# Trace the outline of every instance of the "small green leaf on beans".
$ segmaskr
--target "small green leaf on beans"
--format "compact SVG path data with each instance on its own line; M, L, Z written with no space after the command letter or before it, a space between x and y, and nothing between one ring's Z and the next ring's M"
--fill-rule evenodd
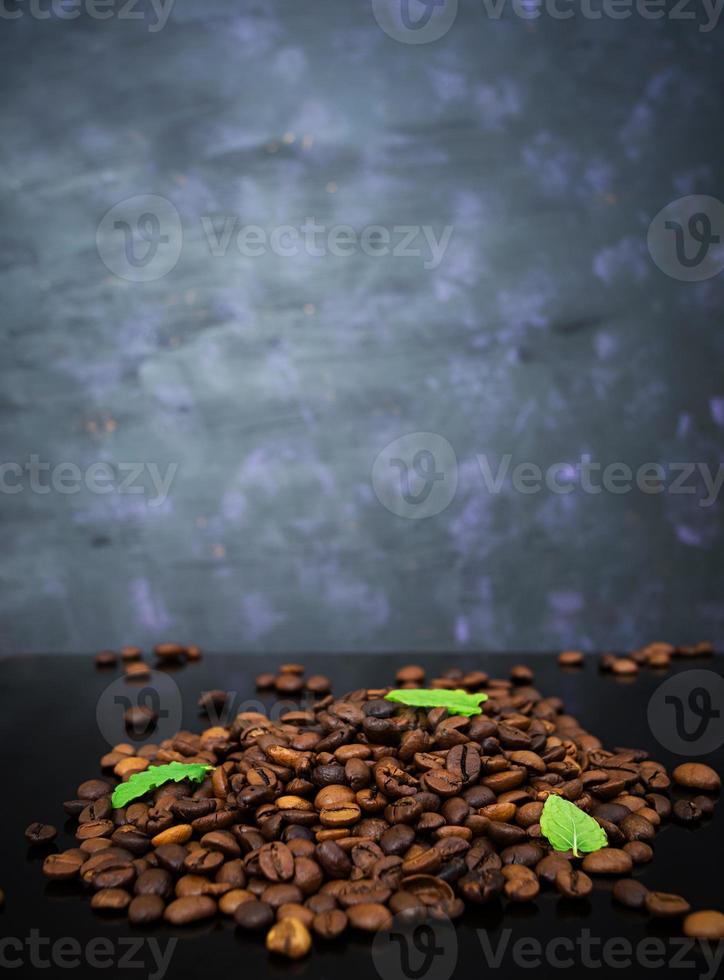
M572 851L574 857L578 857L580 852L592 852L607 846L608 842L604 829L594 819L574 804L559 796L551 794L546 798L540 820L541 831L556 851Z
M451 715L471 716L482 714L480 704L489 698L485 693L469 693L463 690L396 689L390 692L384 697L387 700L408 706L426 708L445 707Z
M140 797L170 781L179 782L187 779L193 782L201 782L214 767L201 764L187 764L174 761L170 763L158 766L151 766L144 771L132 775L127 782L119 784L115 789L112 795L112 807L117 808L125 807L131 801Z

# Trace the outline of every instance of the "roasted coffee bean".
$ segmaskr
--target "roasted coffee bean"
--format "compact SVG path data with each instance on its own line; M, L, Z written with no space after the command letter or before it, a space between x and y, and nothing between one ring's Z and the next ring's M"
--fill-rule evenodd
M103 796L109 796L112 792L113 788L109 783L104 780L96 779L91 779L80 784L77 789L77 797L82 800L89 801L93 801Z
M655 836L655 830L651 823L635 813L625 817L619 825L621 830L628 841L640 841L649 842L653 840Z
M487 868L489 869L471 871L459 880L458 886L464 898L468 901L478 904L488 902L502 892L505 884L505 880L500 870L496 868Z
M572 650L561 652L558 657L558 662L561 667L577 667L583 664L584 656L580 651L575 651Z
M438 768L430 770L424 774L421 781L424 788L428 791L444 798L448 797L457 796L463 788L463 778L460 773L451 771L447 769Z
M385 855L400 855L406 852L415 839L415 831L409 826L405 824L398 824L391 827L383 833L380 839L379 844Z
M687 915L682 927L684 935L694 938L712 941L724 939L724 914L714 910L702 910Z
M300 888L292 883L279 883L267 885L261 895L261 899L268 904L275 910L285 904L294 903L303 903L304 896Z
M635 865L647 863L653 858L653 850L649 845L642 841L632 841L624 844L623 849L631 858Z
M316 855L321 865L328 877L335 879L340 879L348 877L351 871L352 864L346 853L332 840L326 840L318 845Z
M335 896L342 909L366 903L375 903L384 904L388 899L392 890L379 880L370 880L363 879L353 882L345 882L337 891Z
M136 872L132 864L119 866L100 870L92 874L88 879L93 888L97 890L116 889L130 889L136 877Z
M557 872L554 883L556 888L560 894L567 898L583 898L588 896L593 889L593 883L590 877L583 872L570 866Z
M164 907L164 903L162 898L155 894L149 894L145 895L138 895L132 899L128 907L128 913L129 921L134 925L149 925L157 922L163 917Z
M672 774L674 780L678 785L688 788L708 792L716 792L720 789L721 781L719 774L709 766L701 763L690 763L682 764L675 768Z
M167 898L172 894L173 888L173 880L169 872L160 868L155 869L148 869L138 876L135 882L134 891L137 896L143 896L154 895L163 898Z
M312 924L313 931L320 939L329 940L336 939L344 933L348 925L348 916L341 910L332 908L315 914Z
M480 755L476 748L470 743L455 746L449 750L446 761L446 768L462 779L463 784L467 785L476 781L479 775L481 766Z
M308 954L311 948L311 938L308 928L298 917L284 917L273 926L266 937L266 948L271 952L289 959L299 959Z
M290 881L294 876L295 863L293 854L286 845L280 842L273 842L264 845L260 850L258 857L260 870L267 880L273 882L279 882Z
M44 875L52 879L63 880L73 878L77 876L84 862L84 858L80 851L81 856L67 852L52 854L45 858L42 869Z
M644 908L646 897L648 893L648 889L640 882L635 879L630 878L628 879L620 879L614 885L612 891L612 896L614 900L630 908Z
M416 795L415 797L401 797L385 808L384 814L387 821L391 824L405 823L412 824L416 822L422 814L423 810L423 804ZM321 818L320 814L320 821L324 822Z
M392 917L385 905L373 903L367 903L354 906L347 910L348 921L353 927L367 932L376 932L382 930L389 929L392 924Z
M703 816L702 812L699 808L693 801L681 799L676 801L673 805L673 815L678 822L690 824L698 822Z
M501 871L505 879L508 872L504 887L504 896L514 902L524 902L531 901L536 898L540 890L540 884L534 873L522 866L509 866Z
M613 874L622 875L630 872L633 864L632 859L628 853L622 850L610 847L606 847L588 854L583 858L582 867L585 872L597 874Z
M32 844L43 844L52 842L57 837L57 829L51 825L39 823L32 823L25 829L25 838Z
M215 900L207 895L195 895L176 899L167 906L164 912L164 919L174 925L186 925L212 917L215 913L217 908Z
M565 857L555 854L549 854L540 861L535 867L535 872L541 880L551 884L555 884L555 879L559 872L567 872L571 867L570 861Z
M653 892L649 891L645 898L645 906L648 912L655 917L669 918L676 917L687 914L690 910L690 905L685 899L678 895L659 892Z
M120 888L106 888L96 892L91 899L91 908L96 910L111 911L120 911L125 909L131 904L131 895L126 891Z

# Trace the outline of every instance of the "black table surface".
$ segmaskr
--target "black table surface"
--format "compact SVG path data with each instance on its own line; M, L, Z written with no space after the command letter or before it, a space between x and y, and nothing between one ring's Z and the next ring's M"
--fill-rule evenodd
M7 897L0 916L0 965L16 976L92 976L176 978L242 975L398 980L446 980L451 976L477 976L494 969L497 976L581 974L591 967L596 976L646 976L652 969L677 968L676 976L707 978L716 974L703 949L679 946L677 926L613 904L609 882L597 880L591 899L572 903L545 889L533 903L515 906L495 904L469 910L458 924L456 947L420 974L405 968L376 967L370 941L354 936L317 948L306 960L290 963L269 957L261 939L239 934L231 922L217 921L180 930L163 925L147 931L131 928L124 917L95 914L80 885L49 882L40 872L46 851L28 847L22 833L33 820L59 827L58 849L76 846L70 824L66 825L61 801L74 797L78 782L100 774L98 759L109 748L95 717L100 697L122 672L96 670L92 656L47 656L6 657L0 663L1 760L6 794L0 811L2 850L0 885ZM697 668L723 673L724 657L678 661L663 675L644 668L634 680L599 674L592 656L579 671L561 671L554 656L479 655L462 657L393 655L305 656L307 672L330 676L336 693L364 686L392 684L396 668L414 661L434 672L453 665L506 677L512 663L525 662L535 670L535 685L544 695L560 695L569 711L609 748L636 745L671 769L684 760L658 743L647 722L647 703L658 686L676 673ZM656 837L654 861L633 872L648 887L684 895L694 908L723 908L724 815L718 805L714 816L692 830L670 822ZM234 705L259 699L254 686L255 675L285 661L283 656L207 655L200 661L166 673L179 688L183 705L183 727L199 731L208 724L195 705L201 691L219 688L235 692ZM114 968L91 966L87 943L100 937L110 941ZM575 941L575 951L555 950L537 955L535 941L544 947L559 936ZM722 748L697 760L724 769ZM485 957L485 945L502 954L497 967ZM167 968L156 966L159 952L171 955ZM531 948L522 950L513 944L526 937ZM602 945L619 938L623 946L615 948ZM66 949L58 945L60 940L75 940ZM121 681L131 693L139 686ZM274 696L260 698L270 708ZM101 948L100 964L109 956Z

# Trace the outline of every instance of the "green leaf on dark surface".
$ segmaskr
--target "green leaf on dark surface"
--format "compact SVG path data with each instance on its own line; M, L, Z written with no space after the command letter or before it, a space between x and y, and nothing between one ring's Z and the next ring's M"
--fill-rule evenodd
M147 770L135 774L126 782L119 784L114 790L112 797L112 804L114 808L120 808L125 806L133 800L138 798L170 781L179 782L187 779L193 782L201 782L214 767L201 764L187 764L174 761L170 763L158 766L150 766Z
M445 707L451 715L471 716L481 714L482 710L480 704L489 698L485 693L469 693L463 690L396 689L386 694L385 699L408 706L426 708Z
M608 842L604 829L594 819L574 804L557 795L551 795L546 798L540 820L541 831L555 849L559 851L572 851L574 857L578 857L580 852L592 852L607 846Z

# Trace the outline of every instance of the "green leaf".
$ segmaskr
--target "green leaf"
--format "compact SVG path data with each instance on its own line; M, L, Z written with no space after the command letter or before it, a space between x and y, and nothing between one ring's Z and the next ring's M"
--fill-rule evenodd
M138 798L170 781L178 782L187 779L194 782L201 782L214 767L201 764L187 764L174 761L170 763L158 766L151 766L146 770L132 775L128 781L117 786L112 795L112 804L114 808L120 808L125 806L131 801Z
M579 857L579 851L592 852L607 846L608 842L605 831L594 819L574 804L557 795L551 795L546 798L540 820L541 831L556 851L573 851L574 857Z
M480 704L489 698L485 693L469 693L463 690L396 689L389 692L384 699L409 706L426 708L445 707L451 715L471 716L481 714Z

